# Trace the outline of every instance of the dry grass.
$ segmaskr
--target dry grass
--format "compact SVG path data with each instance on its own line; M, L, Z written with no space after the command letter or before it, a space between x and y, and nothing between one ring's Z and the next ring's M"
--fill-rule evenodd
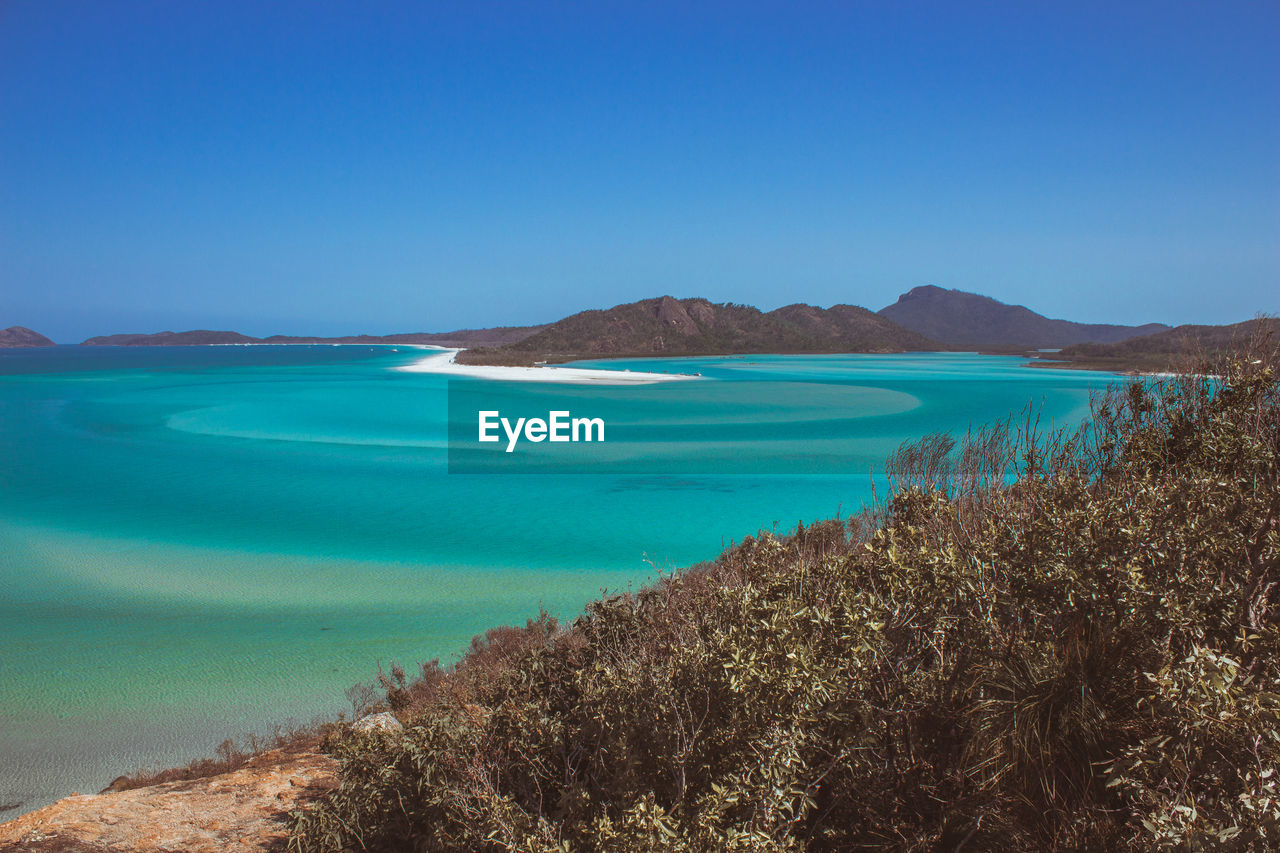
M302 726L278 727L270 736L249 735L239 740L227 739L218 746L215 756L196 759L181 767L144 770L118 777L102 793L128 790L165 783L197 780L235 771L244 767L255 757L274 750L292 754L316 751L324 737L331 734L341 722L317 720Z

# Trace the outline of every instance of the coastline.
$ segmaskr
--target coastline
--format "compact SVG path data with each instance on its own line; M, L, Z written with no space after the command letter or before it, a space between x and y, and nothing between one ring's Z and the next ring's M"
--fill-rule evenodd
M562 382L566 383L612 385L635 385L700 378L689 374L643 373L547 365L459 364L454 358L467 347L451 347L427 343L331 341L253 341L239 342L163 345L189 347L269 347L288 346L377 347L431 351L432 355L419 361L394 369L413 373L436 373L494 380ZM1032 355L979 348L935 351L948 354L975 354L1026 358L1024 367L1098 372L1131 377L1165 377L1177 374L1166 369L1152 370L1134 360L1063 360L1037 357ZM626 353L568 355L567 360L586 358L598 361L655 356L651 353ZM750 356L776 353L745 351L728 353L664 353L663 356L675 358L694 356ZM80 343L58 346L133 347L137 345ZM832 353L824 352L783 353L788 355L853 354L883 354L846 352ZM439 358L448 355L447 363Z

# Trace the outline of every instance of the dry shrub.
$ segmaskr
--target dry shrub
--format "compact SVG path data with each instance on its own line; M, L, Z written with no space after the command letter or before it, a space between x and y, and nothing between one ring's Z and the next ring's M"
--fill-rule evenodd
M249 735L239 739L225 739L216 749L215 757L196 759L181 767L141 770L114 780L104 791L122 791L164 783L195 780L235 771L244 767L254 758L269 751L276 750L291 754L314 751L319 748L321 741L336 730L338 724L333 721L318 719L306 725L277 727L270 736Z
M898 449L890 463L892 495L854 517L749 538L708 563L631 594L597 600L567 629L543 620L488 633L450 672L436 667L415 683L389 679L405 731L340 734L326 744L342 762L342 786L293 818L293 851L634 851L1273 849L1280 845L1280 469L1280 411L1274 347L1262 339L1246 352L1182 376L1135 382L1097 396L1092 423L1073 433L1042 429L1032 412L960 439L936 437Z

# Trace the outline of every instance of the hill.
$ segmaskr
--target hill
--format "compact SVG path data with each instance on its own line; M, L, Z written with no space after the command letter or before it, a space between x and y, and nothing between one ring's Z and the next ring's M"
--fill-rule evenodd
M0 347L8 348L29 347L39 347L54 346L55 342L44 336L28 328L19 326L12 326L0 331Z
M1007 305L989 297L957 290L948 290L931 285L914 288L878 313L906 328L951 347L991 348L1008 347L1030 348L1045 347L1061 347L1084 342L1108 343L1167 330L1168 326L1161 324L1130 326L1102 324L1084 324L1048 318L1020 305Z
M1270 334L1280 340L1280 318L1260 318L1230 325L1184 325L1165 331L1110 344L1079 344L1064 348L1050 357L1070 362L1072 366L1114 370L1166 371L1175 368L1191 354L1201 357L1210 357L1240 348L1256 337ZM1048 363L1043 366L1061 366Z
M528 363L537 360L564 361L572 358L629 355L696 355L741 353L896 352L939 349L937 344L865 309L846 304L826 309L796 303L767 313L750 306L728 303L717 304L701 298L682 299L664 296L597 310L582 311L547 326L537 333L501 348L462 353L459 361Z
M230 331L193 330L181 332L168 331L150 334L120 334L92 337L81 343L86 346L174 346L236 344L257 342L258 339Z
M500 327L482 329L468 329L437 333L404 333L379 336L366 335L335 337L312 337L276 335L261 339L261 343L313 343L322 344L337 343L360 344L426 344L451 347L500 346L521 340L541 330L544 326Z
M175 346L198 345L257 344L430 344L440 346L498 346L518 341L544 328L540 326L524 327L500 327L485 329L468 329L439 333L404 333L379 336L371 335L340 336L334 337L274 335L264 338L257 338L230 331L195 330L175 333L170 331L148 334L120 334L92 337L81 343L87 346Z
M285 335L256 338L229 331L197 331L109 335L90 338L83 344L120 346L246 344L427 344L467 349L457 359L465 363L528 364L538 361L566 361L578 358L659 355L716 355L746 353L883 353L965 348L996 350L1061 347L1087 341L1109 343L1169 329L1159 323L1136 327L1077 323L1046 318L1022 306L1013 306L976 294L924 285L901 295L896 303L876 313L845 303L824 309L798 302L766 313L748 305L664 296L597 310L584 310L547 325L396 334L328 337Z

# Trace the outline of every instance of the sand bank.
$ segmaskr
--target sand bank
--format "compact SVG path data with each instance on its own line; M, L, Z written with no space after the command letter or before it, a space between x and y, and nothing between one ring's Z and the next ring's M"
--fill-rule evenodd
M455 359L458 349L449 349L395 369L408 372L423 373L432 373L507 381L535 381L586 384L628 385L696 379L700 377L688 374L641 372L586 368L541 366L525 367L458 364Z

